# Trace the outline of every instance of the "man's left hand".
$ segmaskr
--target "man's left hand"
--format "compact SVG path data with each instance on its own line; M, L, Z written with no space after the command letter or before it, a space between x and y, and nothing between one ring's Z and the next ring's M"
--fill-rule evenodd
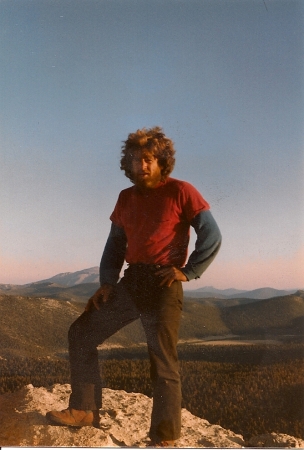
M162 278L162 280L160 284L160 286L166 286L170 287L173 282L173 281L178 280L178 281L187 282L188 280L185 274L180 270L173 266L169 267L164 267L159 270L157 270L154 274Z

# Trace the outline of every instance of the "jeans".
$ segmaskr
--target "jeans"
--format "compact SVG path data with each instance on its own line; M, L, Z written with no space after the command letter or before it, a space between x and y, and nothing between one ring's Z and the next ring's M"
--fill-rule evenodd
M120 282L116 285L114 293L108 301L100 305L100 309L89 312L84 312L71 326L69 332L69 350L71 373L71 382L72 392L69 406L74 409L89 410L95 410L101 408L101 381L99 368L97 347L121 328L139 318L145 331L150 361L150 371L153 388L153 404L149 436L153 440L174 440L180 438L181 420L181 387L177 349L177 345L183 298L182 286L180 281L174 281L170 287L159 287L160 279L154 275L153 266L141 266L135 265L128 268Z

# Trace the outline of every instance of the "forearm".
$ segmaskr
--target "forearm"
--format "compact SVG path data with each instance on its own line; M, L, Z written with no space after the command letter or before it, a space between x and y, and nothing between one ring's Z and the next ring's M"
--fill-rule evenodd
M115 285L118 281L120 272L124 262L127 243L127 240L123 229L112 224L110 233L106 243L100 264L100 285L107 284Z
M193 279L199 278L212 262L220 249L222 237L219 228L210 211L203 211L196 216L191 223L197 235L197 239L195 245L195 249L191 254L184 268L181 269L189 281Z

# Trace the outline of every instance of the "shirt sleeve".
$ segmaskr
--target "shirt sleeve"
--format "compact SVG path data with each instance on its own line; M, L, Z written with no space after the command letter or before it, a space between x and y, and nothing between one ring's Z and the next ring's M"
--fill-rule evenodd
M127 245L127 239L124 230L120 227L112 223L111 228L104 250L101 260L100 265L100 284L110 284L115 285L117 282L124 262Z
M201 212L210 210L210 205L203 197L200 193L194 186L187 182L183 182L183 188L181 191L181 196L182 194L181 200L183 213L185 218L188 223L191 223L194 217L198 215Z
M123 226L121 218L121 212L124 206L123 202L122 193L122 191L119 195L117 202L112 213L110 217L110 220L116 225L121 228L123 228Z
M195 250L191 253L185 267L180 270L185 274L189 281L200 277L214 259L220 248L222 239L220 231L218 226L210 211L206 210L199 213L191 220L191 225L195 230L197 237L195 245Z

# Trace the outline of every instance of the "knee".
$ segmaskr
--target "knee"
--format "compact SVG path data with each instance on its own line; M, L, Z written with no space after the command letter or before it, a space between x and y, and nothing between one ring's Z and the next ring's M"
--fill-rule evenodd
M152 363L150 367L150 377L152 381L156 381L161 384L168 385L172 383L179 383L180 381L180 376L179 365L177 361L173 364L154 364L152 360Z

